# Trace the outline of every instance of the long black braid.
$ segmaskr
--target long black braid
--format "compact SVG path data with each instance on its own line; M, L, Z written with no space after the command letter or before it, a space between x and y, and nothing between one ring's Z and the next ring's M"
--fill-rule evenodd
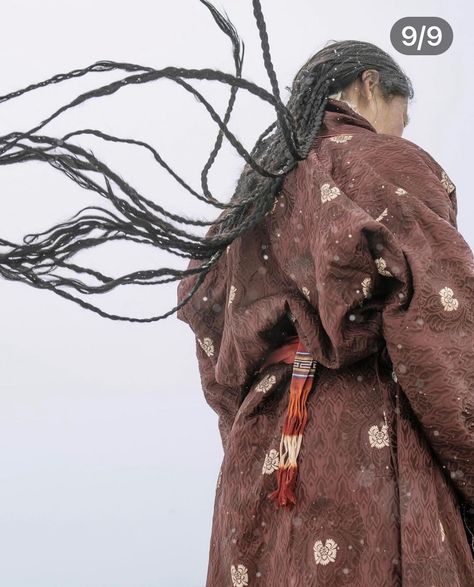
M332 42L310 58L296 74L287 105L283 104L271 58L268 37L260 2L252 0L254 14L260 37L264 63L271 85L271 92L243 78L244 45L227 15L223 15L207 0L199 0L209 11L218 27L231 40L235 75L209 69L189 69L170 67L160 70L135 64L100 61L85 68L64 73L0 97L1 103L39 88L89 74L119 70L127 73L126 77L84 93L26 132L13 132L0 137L0 166L34 160L46 162L84 188L96 192L112 205L113 211L97 206L86 206L66 221L43 232L25 235L21 245L0 238L0 247L7 249L0 254L0 274L6 279L24 282L37 288L48 289L106 318L134 322L154 322L173 314L189 300L230 243L258 224L270 210L288 172L307 156L321 126L328 97L343 89L369 68L379 70L381 91L386 99L398 95L413 98L413 89L409 79L389 55L373 44L354 40ZM190 186L170 167L155 148L142 141L117 137L95 129L80 129L58 138L38 134L47 124L67 110L94 98L110 95L131 84L142 84L160 79L172 80L196 97L219 127L215 144L201 173L201 194ZM146 149L158 164L195 197L221 210L219 216L213 221L194 219L171 213L140 193L91 152L71 142L72 137L89 134L105 141L130 144ZM182 302L162 315L148 318L127 317L110 314L68 291L73 290L82 294L105 293L120 285L132 284L151 285L180 280L190 274L197 274L195 285ZM69 261L78 252L113 240L123 240L152 245L184 258L201 260L200 266L192 269L165 268L134 272L115 278ZM250 154L228 128L238 89L247 91L272 105L278 118L259 136ZM229 202L220 202L209 190L208 176L225 137L246 162ZM190 84L192 80L218 81L231 87L226 113L222 119L203 95ZM206 235L200 236L188 232L178 224L210 227ZM62 276L58 269L73 273L75 277ZM86 275L93 283L85 283L78 278Z

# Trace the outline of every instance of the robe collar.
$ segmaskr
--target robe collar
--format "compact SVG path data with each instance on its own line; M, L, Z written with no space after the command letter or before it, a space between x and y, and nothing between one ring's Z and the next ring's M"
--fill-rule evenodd
M329 98L327 102L321 127L316 138L320 138L342 134L350 134L356 130L354 127L359 127L377 133L375 127L364 117L356 112L344 101L331 98Z

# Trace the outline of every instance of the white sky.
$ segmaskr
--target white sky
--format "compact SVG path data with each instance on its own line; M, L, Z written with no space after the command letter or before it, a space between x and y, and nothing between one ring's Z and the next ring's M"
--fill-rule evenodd
M173 317L147 326L107 320L49 292L2 280L0 315L0 525L0 585L19 587L204 587L215 486L222 456L216 416L203 400L194 352L194 337L187 326ZM282 91L305 60L331 39L351 38L369 41L391 52L412 79L416 94L405 135L435 156L457 186L460 231L472 247L474 243L470 174L474 130L472 112L472 4L468 0L449 2L417 0L416 9L406 0L384 5L367 1L322 3L303 0L263 2L275 67ZM131 62L158 68L168 65L233 69L229 44L198 0L94 1L24 0L5 4L2 16L2 73L0 95L48 77L106 59ZM71 111L43 130L54 137L73 129L95 127L114 134L149 141L195 187L218 130L195 100L169 82L156 82L89 103ZM50 167L36 163L0 168L1 199L0 236L14 240L64 220L87 204L99 204L99 197L84 191ZM143 193L177 212L211 218L215 215L181 190L142 152L89 141L89 146ZM29 128L80 93L118 74L92 74L0 105L0 134ZM444 55L426 57L400 55L391 47L389 33L396 20L411 15L444 17L454 29L454 43ZM174 285L160 289L135 287L91 300L110 312L146 316L161 314L176 304ZM184 267L184 261L128 245L78 257L112 275L169 264ZM245 77L268 87L250 1L221 0L216 6L226 10L246 43ZM275 118L271 109L256 98L240 96L231 126L249 149L260 132ZM211 175L210 188L226 200L243 164L227 146ZM222 112L227 94L215 83L199 84Z

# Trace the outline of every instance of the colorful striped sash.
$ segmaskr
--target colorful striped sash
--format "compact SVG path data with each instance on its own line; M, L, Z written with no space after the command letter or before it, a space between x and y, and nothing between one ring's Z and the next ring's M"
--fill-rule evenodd
M297 475L297 458L301 447L303 431L307 421L307 413L306 402L312 387L316 365L317 363L307 351L297 335L288 338L288 342L275 350L267 357L261 368L271 364L281 362L293 364L292 376L290 386L289 402L280 442L280 458L279 467L276 474L278 482L277 489L267 496L275 501L278 507L287 505L296 504L295 488Z

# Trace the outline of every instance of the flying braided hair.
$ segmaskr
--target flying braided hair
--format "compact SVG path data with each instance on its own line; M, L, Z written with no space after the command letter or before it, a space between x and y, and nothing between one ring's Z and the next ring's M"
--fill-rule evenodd
M252 0L253 12L260 37L264 65L270 82L271 92L243 78L244 44L226 13L222 14L207 0L199 0L209 11L215 23L231 42L235 74L209 69L189 69L171 66L160 70L135 64L110 61L99 61L87 67L60 74L0 97L1 103L43 87L75 78L117 70L124 72L124 77L83 93L28 131L10 133L0 137L0 166L36 160L48 163L83 188L93 191L107 200L113 211L99 206L84 207L67 220L42 232L24 235L22 245L0 238L0 275L6 279L23 282L37 288L47 289L105 318L134 322L152 322L166 318L187 303L230 243L257 225L270 210L281 189L285 176L306 157L321 126L328 98L335 95L370 68L379 70L381 91L386 99L398 95L413 98L411 82L390 55L371 43L353 40L331 41L305 63L294 78L287 104L282 103L276 74L272 62L266 25L259 0ZM128 85L144 84L162 79L171 80L195 97L219 128L215 144L201 173L201 192L196 191L171 168L155 148L143 141L115 136L96 129L75 130L59 138L39 133L45 126L66 111L95 98L111 95ZM220 210L218 217L212 221L193 219L172 213L140 193L116 172L96 157L93 153L70 140L79 135L90 135L105 141L134 145L147 150L158 164L170 174L179 185L198 199ZM115 240L125 240L154 246L180 257L199 260L200 265L191 269L163 268L137 271L115 278L73 262L74 255L80 251ZM191 274L198 274L195 284L187 296L177 305L162 315L142 318L111 314L74 294L70 290L84 295L105 293L123 284L153 285L177 281ZM228 128L238 89L244 90L270 104L275 110L276 120L260 134L250 153ZM208 176L225 138L246 162L235 189L228 202L219 201L209 190ZM190 84L192 80L215 81L230 87L230 95L223 119L200 92ZM206 235L200 236L187 231L186 226L210 226ZM85 275L90 283L79 280Z

